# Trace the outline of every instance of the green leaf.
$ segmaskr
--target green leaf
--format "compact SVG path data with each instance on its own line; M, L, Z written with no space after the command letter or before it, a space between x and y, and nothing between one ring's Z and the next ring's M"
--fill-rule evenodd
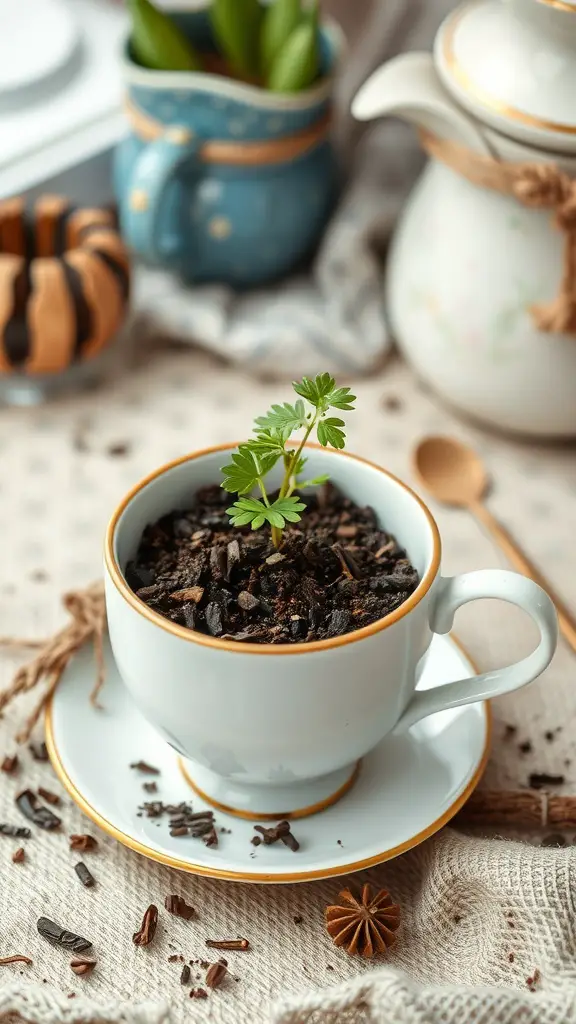
M302 14L300 0L276 0L265 8L260 37L260 61L262 74L267 72L277 54L301 19Z
M283 529L287 522L298 522L301 517L299 513L305 509L306 505L299 498L292 496L291 497L279 498L271 505L267 507L261 499L251 498L240 498L226 511L231 518L232 526L242 526L251 524L252 529L258 529L266 522L275 527Z
M129 0L129 9L132 21L132 30L130 44L133 55L142 66L157 70L178 71L203 71L202 60L187 37L168 14L158 9L148 0Z
M279 516L283 519L281 529L285 524L284 520L291 522L298 522L301 518L300 513L306 508L306 504L301 501L299 497L293 496L288 497L278 498L271 506L270 511ZM274 521L273 525L281 525Z
M239 498L234 504L232 510L236 508L248 512L261 513L263 508L266 508L260 499L249 497L251 498ZM231 511L229 508L227 512Z
M322 475L315 478L304 480L296 479L296 485L298 489L303 489L307 487L315 486L319 486L325 483L329 480L329 475Z
M266 518L269 523L273 526L282 529L285 525L285 520L283 516L279 513L275 511L273 507L272 507L267 510Z
M335 389L335 380L327 372L316 376L314 380L303 376L302 382L293 382L292 386L296 393L303 397L311 404L317 408L329 408L325 403L325 397Z
M319 443L324 447L331 446L337 449L343 449L345 445L345 434L341 428L345 425L342 419L334 417L330 417L320 420L317 429L317 435Z
M356 396L351 393L349 387L341 387L333 390L326 396L325 400L328 406L339 409L348 411L353 410L354 406L353 404L356 400Z
M253 521L254 516L252 512L247 512L241 513L231 508L226 511L231 516L232 524L237 527L247 525Z
M258 457L259 459L274 455L276 459L283 455L285 451L283 441L276 431L263 431L255 438L250 439L241 445L239 450L249 452Z
M249 448L247 448L258 470L258 478L263 479L276 464L281 456L281 452L271 452L268 455L264 450L260 451L254 451ZM244 448L241 444L240 448Z
M301 511L305 509L306 505L299 497L293 496L289 496L285 497L278 497L271 507L283 513L290 510L297 511Z
M263 429L272 428L279 430L285 442L293 431L305 426L306 422L306 413L304 404L300 399L293 405L286 403L273 405L266 415L255 419L258 433Z
M232 454L232 462L221 469L225 476L221 485L223 489L229 492L241 494L251 491L257 483L259 474L257 465L251 453L244 446L240 446L238 451Z
M212 0L208 10L212 28L219 52L225 56L232 68L242 76L250 78L258 74L259 66L259 41L261 22L264 12L259 0Z
M227 514L231 517L231 522L233 526L242 526L251 524L253 529L257 529L259 525L263 524L265 520L264 514L267 508L261 500L254 498L239 498L233 505L226 510Z
M321 412L325 412L331 407L349 411L353 409L356 396L352 394L349 387L337 387L334 378L328 373L318 375L314 380L305 377L301 382L293 382L293 389Z

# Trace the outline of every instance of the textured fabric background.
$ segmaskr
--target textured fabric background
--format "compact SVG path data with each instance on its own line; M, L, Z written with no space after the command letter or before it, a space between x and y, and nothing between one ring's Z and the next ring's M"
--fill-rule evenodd
M402 904L405 923L399 945L388 963L411 974L414 984L378 961L366 964L336 950L323 930L323 910L342 887L338 880L288 887L252 887L184 876L147 861L101 835L99 852L84 855L99 884L92 892L79 885L64 835L34 835L24 866L10 863L16 841L0 837L0 956L20 951L34 956L33 968L0 967L0 1021L14 1008L34 1022L119 1021L128 1024L163 1024L191 1019L220 1022L301 1021L319 1006L353 1008L337 1013L337 1020L466 1024L478 1004L477 1022L569 1022L568 997L576 1004L573 892L574 850L545 850L459 837L448 830L413 853L362 876L389 887ZM101 389L35 410L0 411L0 633L45 636L63 621L58 595L99 576L104 525L115 504L135 481L164 461L191 449L239 438L249 430L253 416L289 394L288 386L256 381L191 350L155 349L142 333L136 359ZM349 417L350 449L380 462L411 483L410 450L422 433L449 432L471 441L487 460L495 483L490 505L569 601L576 604L573 564L573 525L576 515L576 467L571 447L543 447L488 435L458 421L419 388L408 369L394 360L381 374L355 384L360 411ZM529 771L565 772L564 792L574 792L576 777L564 760L574 756L574 658L562 646L546 675L530 688L496 702L493 755L484 781L491 787L515 788L526 784ZM501 604L482 602L461 611L456 630L482 668L503 664L526 652L535 638L521 614ZM234 981L205 1002L191 1001L179 985L179 965L166 962L175 950L192 958L204 955L204 938L246 933L254 949L229 956ZM492 545L466 513L435 508L444 539L445 573L503 564ZM35 921L43 913L93 938L99 966L90 978L76 979L64 951L52 949L36 934ZM198 907L198 922L187 923L163 914L157 942L148 949L135 949L130 939L146 906L174 891ZM0 820L15 821L12 798L20 783L59 786L48 765L36 764L25 750L19 779L0 778ZM26 709L24 700L0 721L0 755L13 750L12 736ZM65 832L95 831L64 797ZM6 684L17 661L4 655L0 660L0 683ZM539 993L529 993L524 980L537 968L543 973ZM503 742L504 722L518 725L515 741ZM534 753L521 755L516 743L530 739ZM23 994L18 982L34 982L40 988ZM543 734L559 726L564 728L550 744ZM515 930L505 923L510 908L518 916ZM101 1005L96 1013L81 995Z

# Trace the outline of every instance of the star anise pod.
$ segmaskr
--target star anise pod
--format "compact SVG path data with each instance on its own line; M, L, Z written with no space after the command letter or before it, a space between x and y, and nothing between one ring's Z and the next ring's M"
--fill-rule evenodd
M400 922L400 907L393 903L387 890L381 890L372 899L370 886L366 884L362 889L361 899L357 899L347 888L339 893L340 905L327 906L325 915L327 930L336 946L344 946L348 954L358 954L366 958L385 952L395 941L395 934Z

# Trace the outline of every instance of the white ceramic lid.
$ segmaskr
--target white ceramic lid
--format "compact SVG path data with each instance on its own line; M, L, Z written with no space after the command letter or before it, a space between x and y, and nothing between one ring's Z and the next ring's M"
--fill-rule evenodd
M449 15L439 30L435 45L436 65L443 83L461 105L482 121L511 137L545 149L576 153L576 0L473 0L462 5Z

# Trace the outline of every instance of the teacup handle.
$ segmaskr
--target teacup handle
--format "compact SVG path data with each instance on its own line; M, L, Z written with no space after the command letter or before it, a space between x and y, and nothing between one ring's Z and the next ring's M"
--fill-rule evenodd
M126 198L121 205L121 222L122 232L131 248L143 256L153 261L160 261L176 254L163 251L159 245L159 220L167 187L183 162L197 156L201 142L189 128L178 126L171 126L160 137L149 143L138 157L133 168Z
M479 570L454 577L442 578L438 581L436 594L433 600L430 627L435 633L446 634L451 630L457 609L471 601L484 598L497 598L520 607L532 617L540 631L540 642L532 653L515 664L416 693L394 728L393 733L402 732L421 719L438 711L491 698L519 689L537 678L550 663L556 647L558 632L557 615L552 601L543 589L527 577L506 570Z

